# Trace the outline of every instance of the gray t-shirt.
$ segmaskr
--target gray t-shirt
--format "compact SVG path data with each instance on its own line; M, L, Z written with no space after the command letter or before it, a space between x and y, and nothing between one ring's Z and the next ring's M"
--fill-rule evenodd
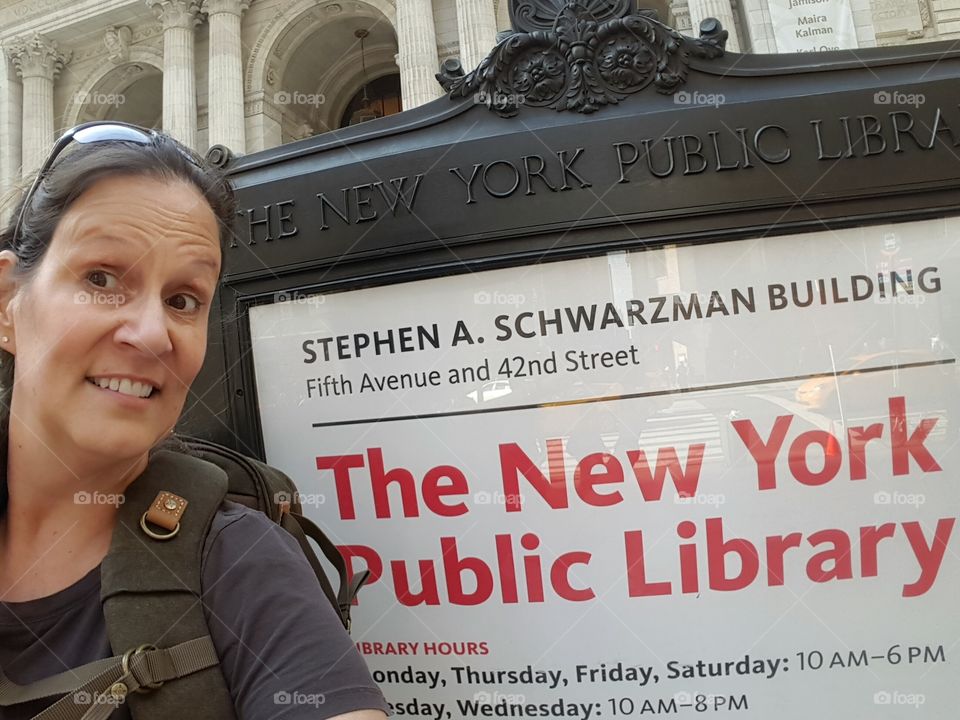
M317 720L360 709L388 710L386 702L330 604L294 538L264 515L235 503L225 502L215 517L203 551L201 568L204 609L209 629L240 720L305 719ZM20 603L0 603L0 666L11 681L23 685L117 653L109 645L100 599L100 567L96 568L77 583L51 596ZM27 720L51 704L52 700L0 708L0 720ZM125 705L110 716L119 720L130 720Z

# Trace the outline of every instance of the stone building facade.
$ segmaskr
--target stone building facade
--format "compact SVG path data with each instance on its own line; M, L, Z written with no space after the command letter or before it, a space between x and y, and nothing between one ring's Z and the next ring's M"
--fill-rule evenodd
M495 44L497 32L510 28L507 0L69 0L0 0L0 37L7 68L0 76L0 181L7 187L38 167L58 132L86 120L115 119L161 128L200 151L221 143L237 153L253 152L430 101L442 94L434 75L443 59L459 57L467 70L473 69ZM844 46L862 47L960 37L960 0L655 0L652 6L669 25L691 34L704 17L716 16L731 33L727 49L744 52L789 52L792 33L817 33L816 24L833 22L837 11L850 23Z

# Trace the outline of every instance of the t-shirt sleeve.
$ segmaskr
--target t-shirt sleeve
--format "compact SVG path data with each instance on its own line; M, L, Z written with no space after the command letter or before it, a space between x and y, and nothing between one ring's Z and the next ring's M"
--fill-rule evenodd
M210 632L240 720L301 719L319 720L355 710L378 709L389 712L383 696L372 679L364 661L341 624L295 539L264 515L232 503L226 503L216 517L205 547L202 574L203 603Z

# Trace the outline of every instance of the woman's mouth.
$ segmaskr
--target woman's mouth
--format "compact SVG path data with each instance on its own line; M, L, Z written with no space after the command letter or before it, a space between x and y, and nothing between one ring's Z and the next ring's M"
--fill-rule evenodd
M149 383L138 381L133 381L128 378L119 378L104 376L105 377L86 378L88 382L102 389L137 398L146 399L159 392L159 390Z

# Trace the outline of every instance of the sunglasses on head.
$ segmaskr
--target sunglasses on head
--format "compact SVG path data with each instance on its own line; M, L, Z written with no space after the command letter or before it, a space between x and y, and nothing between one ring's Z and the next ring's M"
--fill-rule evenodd
M143 145L154 145L160 136L156 131L131 124L117 121L93 121L76 126L65 132L56 142L50 153L35 177L20 207L12 239L14 246L19 239L25 215L40 184L64 150L73 143L88 144L100 142L127 142ZM199 159L181 144L174 141L177 148L190 163L199 168L203 167Z

